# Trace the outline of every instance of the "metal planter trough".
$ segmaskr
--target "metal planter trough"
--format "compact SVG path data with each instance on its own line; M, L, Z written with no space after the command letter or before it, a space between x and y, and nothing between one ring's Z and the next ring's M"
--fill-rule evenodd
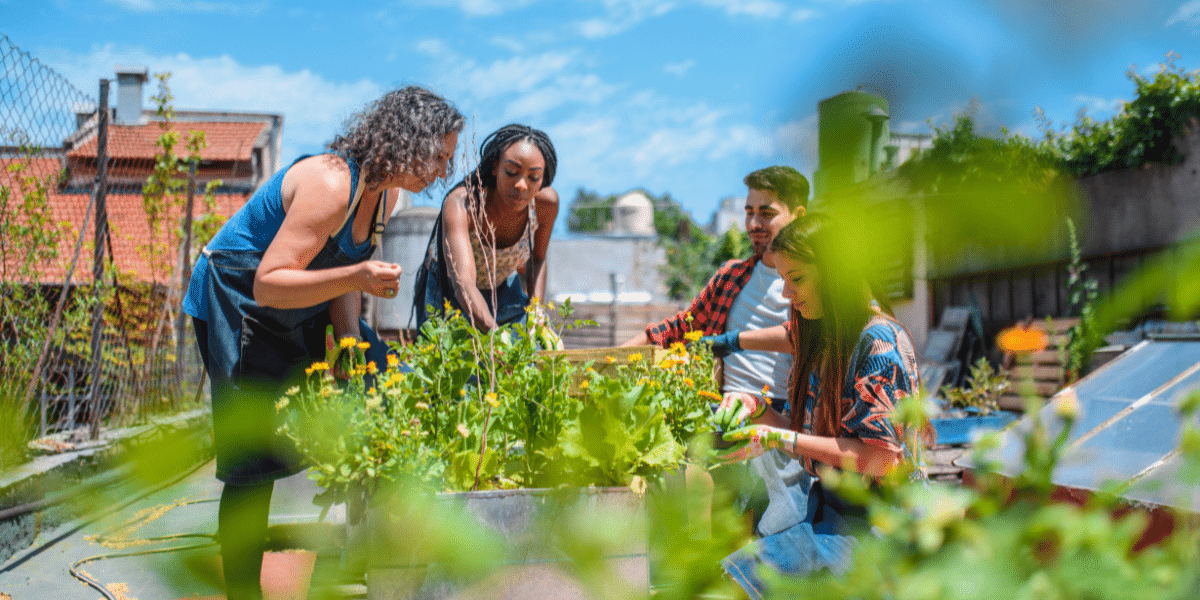
M968 409L956 412L962 413L954 416L945 416L929 419L936 432L938 445L960 445L973 443L983 434L1000 431L1019 418L1018 414L1012 411L1000 410L987 414L981 414L975 409Z
M347 553L361 558L366 574L369 600L507 599L534 598L545 600L593 598L584 581L601 582L607 587L624 585L638 594L649 594L649 568L645 498L625 487L554 490L524 489L440 494L428 504L402 507L387 501L373 501L359 525L348 525Z

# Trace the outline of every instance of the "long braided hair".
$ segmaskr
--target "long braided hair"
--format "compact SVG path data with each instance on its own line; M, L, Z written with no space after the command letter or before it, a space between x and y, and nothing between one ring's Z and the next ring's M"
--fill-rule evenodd
M462 184L467 185L469 192L473 189L481 191L495 188L497 184L495 174L496 167L505 151L514 144L524 141L528 141L536 146L541 153L545 164L541 184L543 188L551 185L555 176L557 164L556 152L553 144L545 132L523 124L509 124L488 135L482 143L479 166L465 178Z

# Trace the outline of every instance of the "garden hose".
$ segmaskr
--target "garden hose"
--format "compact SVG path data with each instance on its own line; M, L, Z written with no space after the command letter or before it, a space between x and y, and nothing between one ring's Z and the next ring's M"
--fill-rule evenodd
M120 600L103 585L81 569L83 565L100 560L178 551L214 546L218 543L215 534L186 533L132 540L124 540L120 542L132 545L188 538L207 538L211 541L201 544L193 544L135 551L100 554L81 559L72 564L68 571L73 577L96 590L108 600ZM135 529L160 517L168 511L176 507L199 503L216 502L215 498L176 502L170 505L157 507L145 515L140 514L115 527L89 539L89 541L105 542L110 534L115 531ZM81 524L80 527L95 522L155 493L174 485L193 474L209 461L204 461L194 465L191 469L172 479L145 491Z
M209 533L181 533L170 535L160 535L132 540L118 540L114 544L131 545L156 544L155 542L193 538L202 538L210 540L199 544L192 544L154 548L130 552L116 552L100 554L77 560L71 566L71 576L99 592L108 600L121 600L83 569L83 565L103 559L134 557L204 548L217 545L217 536ZM165 514L170 510L191 504L217 502L217 498L206 498L159 506L147 516L135 516L130 520L91 539L101 545L113 544L114 540L108 540L107 535L115 530L135 529Z

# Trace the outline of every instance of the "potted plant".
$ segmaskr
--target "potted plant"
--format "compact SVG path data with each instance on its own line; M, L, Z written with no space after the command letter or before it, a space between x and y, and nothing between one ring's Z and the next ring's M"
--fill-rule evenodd
M711 432L709 403L719 397L711 377L713 358L705 345L626 349L582 362L570 352L540 351L553 337L543 318L481 334L456 311L447 310L446 316L427 321L417 342L397 347L387 366L366 363L356 340L335 340L327 333L327 360L310 366L304 384L290 389L276 405L284 413L282 429L310 464L310 476L324 490L315 501L324 506L345 502L350 532L347 544L348 563L364 560L372 597L442 597L452 577L433 576L428 565L453 562L448 554L483 556L497 533L516 554L503 559L542 566L569 539L551 539L535 522L548 513L569 520L575 508L628 525L644 510L640 495L683 464L687 445L696 434ZM414 541L439 537L427 529L434 524L467 521L463 511L488 527L468 536L478 547L439 552L436 543L418 550ZM635 557L609 566L625 573L626 582L646 586L645 530L623 558ZM570 303L560 309L561 322L569 322ZM444 510L459 511L456 517L434 516ZM331 376L335 368L349 376L344 380Z

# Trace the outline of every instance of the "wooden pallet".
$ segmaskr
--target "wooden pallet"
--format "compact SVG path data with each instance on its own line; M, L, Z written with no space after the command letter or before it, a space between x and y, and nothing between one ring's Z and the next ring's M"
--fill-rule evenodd
M1009 389L999 400L999 407L1008 410L1024 410L1026 399L1031 397L1043 402L1061 389L1066 383L1065 367L1067 335L1069 328L1079 323L1079 318L1061 318L1051 320L1048 329L1046 320L1036 320L1028 326L1047 332L1049 344L1045 350L1016 356L1012 355L1005 355L1005 365L1008 370Z

